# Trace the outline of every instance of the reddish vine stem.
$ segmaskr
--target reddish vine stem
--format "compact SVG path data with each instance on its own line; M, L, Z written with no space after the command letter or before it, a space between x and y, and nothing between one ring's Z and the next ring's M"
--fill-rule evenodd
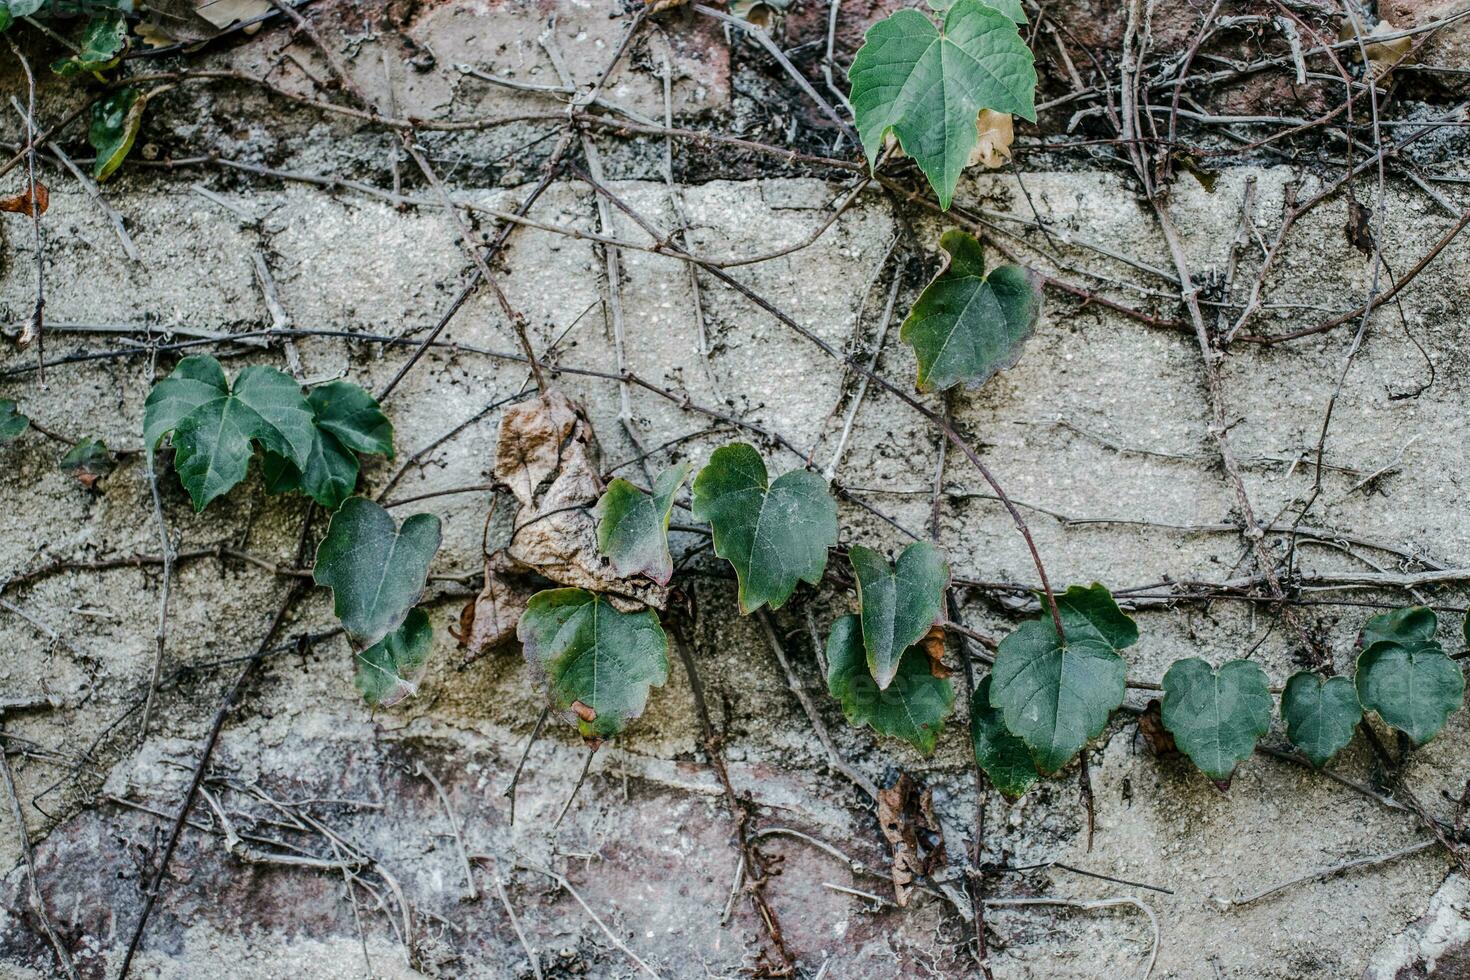
M737 291L761 309L847 367L866 377L922 416L960 450L992 489L1024 539L1041 582L1056 633L1061 642L1065 643L1065 632L1054 593L1038 549L1023 516L973 447L940 415L871 369L858 358L841 352L725 271L702 260L674 244L670 236L661 233L613 191L595 180L576 164L569 164L568 169L631 218L657 241L665 242L671 255L699 265L706 272Z
M750 834L751 812L747 802L736 795L724 759L722 737L713 727L703 686L694 658L677 620L670 619L669 631L689 681L702 732L704 744L710 763L720 781L727 806L735 823L736 837L743 860L744 873L750 883L747 892L782 964L779 972L769 972L769 976L794 976L796 971L795 959L785 941L777 914L765 895L764 888L771 876L767 863Z

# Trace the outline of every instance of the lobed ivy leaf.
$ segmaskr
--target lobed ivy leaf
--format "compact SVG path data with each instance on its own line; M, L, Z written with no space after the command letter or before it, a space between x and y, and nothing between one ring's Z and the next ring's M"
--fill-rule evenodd
M1001 641L991 676L990 703L1002 711L1006 727L1024 741L1040 771L1052 774L1068 763L1089 740L1101 733L1111 712L1122 703L1125 687L1126 666L1118 652L1136 642L1139 633L1132 619L1121 611L1106 588L1097 584L1090 587L1073 586L1056 598L1066 637L1063 645L1049 616L1025 623Z
M823 480L804 469L788 472L771 482L760 454L749 444L739 443L717 448L692 485L694 517L712 524L714 554L729 561L737 574L739 606L747 614L765 604L776 610L790 598L800 580L817 585L825 568L828 551L837 541L837 507Z
M1286 723L1288 738L1314 766L1321 767L1350 742L1363 713L1353 681L1341 676L1324 679L1312 671L1300 671L1288 679L1281 698L1281 714Z
M673 573L673 563L668 547L667 534L675 494L687 478L692 466L686 462L667 467L655 480L652 495L645 493L625 479L613 479L592 512L597 519L597 539L599 552L610 559L617 574L625 578L642 574L660 585L667 585Z
M70 77L89 72L99 72L117 66L128 46L128 31L126 17L120 11L110 10L95 15L87 24L80 47L76 54L53 62L51 66L52 71L62 77Z
M999 266L986 276L983 251L978 241L963 231L951 230L942 235L940 245L950 256L947 266L927 286L901 326L900 338L914 348L918 365L917 385L922 391L945 390L961 382L975 387L1016 363L1039 318L1042 295L1031 273L1016 265Z
M0 0L0 32L4 31L10 27L14 20L35 14L48 0Z
M440 519L427 513L407 517L400 530L386 510L366 497L352 497L333 515L327 533L317 549L313 581L333 590L335 614L359 649L372 646L403 623L425 587L429 565L441 542Z
M1363 709L1376 711L1386 724L1407 734L1419 746L1435 736L1463 701L1464 679L1460 666L1448 657L1435 639L1437 616L1425 607L1414 607L1373 617L1363 629L1364 648L1358 658L1354 684Z
M390 707L415 694L422 679L432 647L432 630L428 616L422 608L415 608L410 611L401 625L368 648L356 654L355 685L370 707Z
M116 171L132 148L141 127L142 116L149 97L133 87L126 87L105 95L92 106L87 139L96 152L92 175L100 182L107 179Z
M541 591L532 597L516 628L526 660L545 680L551 704L575 724L584 740L595 747L619 733L645 710L651 686L663 686L668 676L668 640L653 610L620 613L602 596L576 587Z
M1229 661L1216 670L1199 657L1175 661L1163 678L1162 724L1174 737L1176 747L1190 757L1197 767L1218 784L1228 782L1238 764L1251 756L1258 739L1268 731L1274 707L1265 672L1258 663L1247 660Z
M267 491L274 494L301 490L330 511L337 509L352 493L356 486L360 464L355 453L375 453L393 457L392 426L373 397L358 385L344 381L335 381L312 389L306 398L313 411L313 439L304 467L299 468L287 458L267 452L262 465Z
M840 704L849 723L855 727L867 725L880 734L905 740L925 755L933 753L945 720L953 709L955 695L951 681L933 675L929 657L921 647L913 646L904 651L892 681L886 688L880 688L869 674L862 639L861 626L858 615L845 615L833 624L826 647L829 691Z
M1007 799L1013 800L1021 796L1040 777L1036 766L1024 742L1006 728L1001 711L991 705L990 696L992 677L987 675L977 684L971 705L971 738L976 760L991 782Z
M243 369L230 386L219 363L207 355L185 358L170 376L155 385L144 405L144 438L151 449L170 431L176 452L175 468L197 511L244 479L255 443L300 467L305 465L314 437L311 409L294 379L271 367L253 366Z
M30 426L30 419L20 412L15 401L8 399L0 399L0 444L10 443L21 436Z
M113 471L115 464L104 442L97 439L83 439L58 461L58 465L61 470L69 472L82 484L89 489L93 488L98 481Z
M860 545L850 549L849 556L856 577L863 642L868 670L880 689L886 689L898 672L901 659L907 649L920 641L940 617L945 589L949 586L950 571L939 550L927 542L914 542L901 554L895 567L879 552Z
M1035 120L1034 96L1037 80L1032 57L1011 16L977 0L957 0L945 11L942 30L918 10L899 10L870 28L849 72L854 117L870 167L875 167L887 133L893 132L905 152L914 158L938 196L941 207L948 209L962 170L977 139L976 120L980 109L991 109Z

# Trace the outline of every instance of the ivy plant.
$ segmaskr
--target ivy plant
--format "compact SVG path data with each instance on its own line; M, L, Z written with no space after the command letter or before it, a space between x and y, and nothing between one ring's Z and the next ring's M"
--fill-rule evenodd
M355 485L358 463L352 452L392 454L392 428L370 395L350 382L333 382L305 396L299 384L283 372L267 366L246 367L230 383L218 361L205 355L184 358L169 376L155 385L144 406L144 440L153 449L168 435L176 451L175 468L197 511L242 481L257 447L265 453L263 468L268 489L275 493L301 489L330 510L340 505Z
M933 752L946 719L952 711L955 698L952 682L935 674L927 653L919 646L909 646L903 651L887 684L880 686L870 674L859 615L846 615L833 624L826 647L829 691L839 703L849 723L855 726L867 725L880 734L905 740L926 756Z
M868 670L880 690L887 688L899 671L901 659L908 649L919 642L939 618L950 577L949 569L938 549L926 542L916 542L908 547L893 566L879 552L861 545L850 548L849 558L855 574L860 615L862 642Z
M1286 724L1288 738L1314 766L1321 767L1350 742L1363 712L1353 680L1343 677L1323 678L1312 672L1303 671L1292 675L1283 689L1281 704L1281 714Z
M978 138L976 117L984 108L1035 120L1034 94L1037 82L1032 54L1017 30L1014 1L1002 4L1009 13L981 0L957 0L945 9L940 26L919 10L899 10L870 28L849 72L851 105L869 165L875 168L887 135L893 133L902 149L917 162L946 210L950 205L960 175Z
M656 479L651 496L624 479L614 479L593 510L598 521L597 534L600 552L609 559L617 573L624 578L642 574L661 585L667 585L674 571L667 538L675 494L687 479L692 464L682 463L667 467Z
M1365 645L1356 663L1355 686L1362 707L1377 712L1385 723L1407 735L1417 746L1425 743L1442 729L1450 714L1462 704L1464 692L1464 677L1460 667L1446 655L1435 638L1438 617L1424 606L1375 616L1363 629Z
M1173 736L1177 747L1203 772L1218 783L1227 785L1239 763L1250 757L1259 738L1269 730L1273 707L1265 671L1254 661L1234 660L1215 670L1200 658L1186 658L1173 663L1163 678L1162 722Z
M9 399L0 399L0 444L10 443L19 438L30 426L30 419L20 412L16 402Z

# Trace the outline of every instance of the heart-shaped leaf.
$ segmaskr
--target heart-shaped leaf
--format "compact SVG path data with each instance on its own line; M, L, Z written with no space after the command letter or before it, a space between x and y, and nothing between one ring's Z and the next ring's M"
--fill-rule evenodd
M576 725L583 738L594 747L615 736L644 711L651 687L664 685L668 672L668 640L653 611L619 612L602 596L577 588L545 590L532 597L516 628L526 660L546 682L550 703Z
M313 389L306 398L314 413L313 441L304 467L299 469L289 460L271 453L266 454L262 467L268 492L275 494L299 490L304 491L329 511L336 510L355 490L360 464L355 453L377 453L393 457L392 426L372 396L359 386L345 381L336 381Z
M1181 751L1188 755L1199 769L1218 783L1228 782L1236 766L1251 755L1258 739L1268 731L1274 707L1265 671L1254 661L1238 660L1227 662L1217 672L1203 659L1189 658L1174 662L1163 678L1162 722Z
M130 86L108 93L92 105L87 139L96 152L92 175L99 181L105 181L117 170L135 143L149 96Z
M428 657L432 649L432 630L428 616L422 608L415 608L409 612L402 625L367 649L356 654L355 686L371 707L390 707L415 694L427 666Z
M30 424L29 418L21 413L16 402L9 399L0 399L0 444L9 443L20 437L28 428Z
M1402 639L1380 639L1367 646L1358 657L1354 686L1364 709L1376 711L1385 723L1407 734L1414 743L1422 745L1438 733L1452 713L1461 706L1464 692L1464 677L1459 665L1446 656L1437 642L1411 638L1415 636L1433 635L1433 624L1426 624L1421 614L1413 618L1413 624L1401 633Z
M600 553L610 559L617 574L627 578L641 573L660 585L667 585L673 573L673 563L668 547L667 534L675 494L687 478L692 466L686 462L667 467L656 479L652 495L645 493L625 479L613 479L592 512L598 521L597 538Z
M1359 644L1363 650L1380 641L1387 641L1403 643L1434 643L1437 630L1437 616L1432 609L1422 606L1415 606L1395 610L1369 618L1360 633Z
M855 614L840 617L833 625L826 647L829 692L840 704L849 723L855 727L867 724L880 734L904 740L926 755L933 752L945 720L954 708L954 690L950 681L933 675L928 655L918 646L907 648L898 664L898 671L886 689L880 688L868 672L859 619Z
M979 111L986 108L1035 120L1034 95L1037 79L1032 56L1011 17L977 0L958 0L945 12L942 30L916 9L899 10L870 28L849 72L854 116L870 166L875 166L887 133L891 131L924 172L944 209L949 207L958 179L977 137L976 120Z
M848 554L856 577L863 641L869 671L880 689L886 689L898 671L901 657L908 648L919 642L940 617L945 589L949 583L950 571L939 550L927 542L915 542L904 551L893 567L880 552L863 546L854 546Z
M1289 678L1282 694L1281 713L1286 723L1288 738L1314 766L1321 767L1350 742L1363 713L1353 681L1341 676L1324 679L1312 671L1300 671Z
M155 386L145 404L144 437L150 448L172 430L176 451L175 468L197 511L244 479L255 443L298 464L304 463L314 439L311 410L295 381L278 370L260 365L242 369L231 389L217 361L208 357L193 357L182 360L173 373Z
M975 386L1015 364L1036 324L1041 306L1041 293L1032 275L1017 265L999 266L986 276L983 252L977 240L962 231L950 230L941 237L941 247L951 256L948 265L925 289L901 326L900 338L914 348L918 365L917 386L923 390L944 390L962 382Z
M407 518L400 530L385 509L364 497L352 497L335 513L315 556L314 581L333 590L335 614L359 649L370 647L401 625L425 588L429 564L440 546L441 535L439 518L421 513Z
M117 65L128 46L128 32L126 17L119 11L105 11L93 17L89 22L83 36L80 48L75 55L52 62L51 69L62 77L70 77L87 72L96 72L108 69Z
M990 704L991 676L986 676L977 684L971 706L971 738L976 760L991 782L1006 798L1013 800L1021 796L1039 777L1035 764L1024 742L1005 728L1002 712Z
M992 673L991 704L1001 709L1007 728L1025 742L1038 768L1044 773L1057 772L1090 740L1102 732L1110 713L1122 703L1125 687L1126 665L1118 652L1134 643L1138 638L1137 626L1118 607L1105 587L1095 584L1088 588L1074 586L1056 598L1067 639L1063 645L1049 616L1025 623L1001 641Z
M89 489L93 488L99 480L111 473L115 465L111 455L103 441L95 439L83 439L74 445L72 449L59 460L58 467L62 470L70 473L84 486Z
M767 469L758 451L746 443L738 443L718 448L692 484L694 517L711 523L715 555L729 560L737 575L739 604L742 613L750 613L765 603L776 610L791 596L800 580L817 585L825 568L828 551L837 541L837 507L825 484L817 475L801 470L789 472L768 483Z

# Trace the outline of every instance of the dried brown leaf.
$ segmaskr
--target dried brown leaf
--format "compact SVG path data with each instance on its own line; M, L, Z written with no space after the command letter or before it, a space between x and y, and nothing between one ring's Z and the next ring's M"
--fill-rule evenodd
M464 607L461 613L458 633L454 634L462 649L468 651L462 663L467 664L515 640L517 625L532 595L541 589L543 584L510 561L499 551L487 557L482 592Z
M930 672L935 678L945 679L951 676L951 670L944 664L943 659L945 651L945 631L942 626L934 625L920 641L922 646L929 661Z
M979 165L989 169L997 169L1011 161L1011 147L1014 137L1013 119L1011 115L983 108L978 114L976 126L978 139L966 162L966 168Z
M939 821L933 810L932 791L922 788L906 773L901 772L895 781L878 791L877 806L880 827L893 852L892 875L897 905L906 906L911 899L917 879L939 870L946 862L945 844Z
M1152 754L1160 758L1171 758L1178 757L1180 753L1175 744L1172 734L1164 727L1161 716L1161 703L1159 699L1151 699L1139 719L1139 730Z
M0 212L16 213L31 217L37 215L44 215L49 205L49 192L46 186L40 182L36 182L21 194L0 199Z

